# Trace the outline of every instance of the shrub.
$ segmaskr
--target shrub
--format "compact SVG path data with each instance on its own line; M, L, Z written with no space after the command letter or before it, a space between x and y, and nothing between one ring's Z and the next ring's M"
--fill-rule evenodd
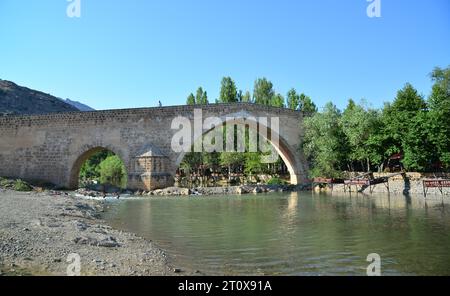
M11 187L11 183L13 182L5 178L1 177L0 180L0 187L2 188L9 189L7 188Z
M267 185L285 185L286 183L286 181L278 177L272 177L271 179L267 181Z
M28 184L22 180L19 179L14 182L14 184L13 189L17 191L24 191L22 192L28 191L32 191L32 187Z
M109 184L118 187L125 188L126 186L127 178L125 166L118 156L114 155L115 156L110 156L100 163L99 169L100 173L100 182L103 184Z

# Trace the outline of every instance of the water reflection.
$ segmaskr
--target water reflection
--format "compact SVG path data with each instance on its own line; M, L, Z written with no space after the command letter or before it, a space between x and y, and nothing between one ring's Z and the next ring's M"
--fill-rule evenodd
M367 265L366 258L369 253L381 254L384 274L423 274L450 275L450 220L449 203L439 198L425 200L412 197L409 201L403 196L373 195L312 195L308 193L290 193L252 196L183 198L132 200L111 203L105 217L117 227L137 233L154 241L169 252L178 263L211 274L241 275L258 274L345 275L349 274L364 275Z

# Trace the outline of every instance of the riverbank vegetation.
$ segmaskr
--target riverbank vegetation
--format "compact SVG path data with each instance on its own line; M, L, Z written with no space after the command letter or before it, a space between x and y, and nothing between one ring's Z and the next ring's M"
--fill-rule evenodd
M392 103L386 103L382 109L373 109L364 101L358 104L350 100L345 110L341 112L333 103L327 103L322 111L305 120L305 137L303 145L304 150L310 162L311 169L310 173L311 177L325 176L330 177L341 177L343 171L382 171L396 169L421 172L440 171L449 171L450 165L450 67L445 69L435 68L431 74L431 78L434 83L430 95L426 98L417 91L409 82L400 90Z
M33 190L33 188L31 185L24 181L19 179L10 179L2 177L0 177L0 188L2 189L6 189L23 192L28 192Z

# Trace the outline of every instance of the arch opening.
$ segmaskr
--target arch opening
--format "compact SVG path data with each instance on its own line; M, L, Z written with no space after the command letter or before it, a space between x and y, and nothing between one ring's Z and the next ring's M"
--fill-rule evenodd
M120 156L110 149L103 147L95 147L89 149L81 154L75 161L72 167L70 177L70 189L77 189L81 187L85 188L89 188L97 190L101 189L103 190L108 187L124 189L127 187L128 177L126 165Z
M248 119L242 117L239 121L233 121L232 126L245 126L246 140L246 152L182 152L178 157L176 163L177 171L175 175L176 183L183 185L215 186L219 185L228 186L233 183L237 185L248 184L290 184L297 185L299 181L298 176L295 157L284 138L283 138L271 128L266 126L268 133L264 134L260 132L261 124L248 124ZM278 157L277 161L273 163L262 163L261 158L262 152L248 152L248 134L250 129L256 132L258 139L261 137L276 150ZM199 138L195 139L194 146L197 141L202 141L207 134L213 132L214 128L204 132ZM222 125L227 126L230 122L223 120ZM277 145L272 140L273 138L278 138ZM224 135L224 146L226 146L226 141Z

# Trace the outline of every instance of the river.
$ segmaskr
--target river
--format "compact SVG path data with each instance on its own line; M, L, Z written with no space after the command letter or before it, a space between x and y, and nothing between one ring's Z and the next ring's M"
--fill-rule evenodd
M425 201L422 196L413 197L378 195L316 195L306 192L263 195L133 199L107 202L104 218L114 227L135 233L151 240L170 254L176 264L198 270L208 275L366 275L367 256L372 253L380 254L382 275L450 275L450 202L437 196Z

